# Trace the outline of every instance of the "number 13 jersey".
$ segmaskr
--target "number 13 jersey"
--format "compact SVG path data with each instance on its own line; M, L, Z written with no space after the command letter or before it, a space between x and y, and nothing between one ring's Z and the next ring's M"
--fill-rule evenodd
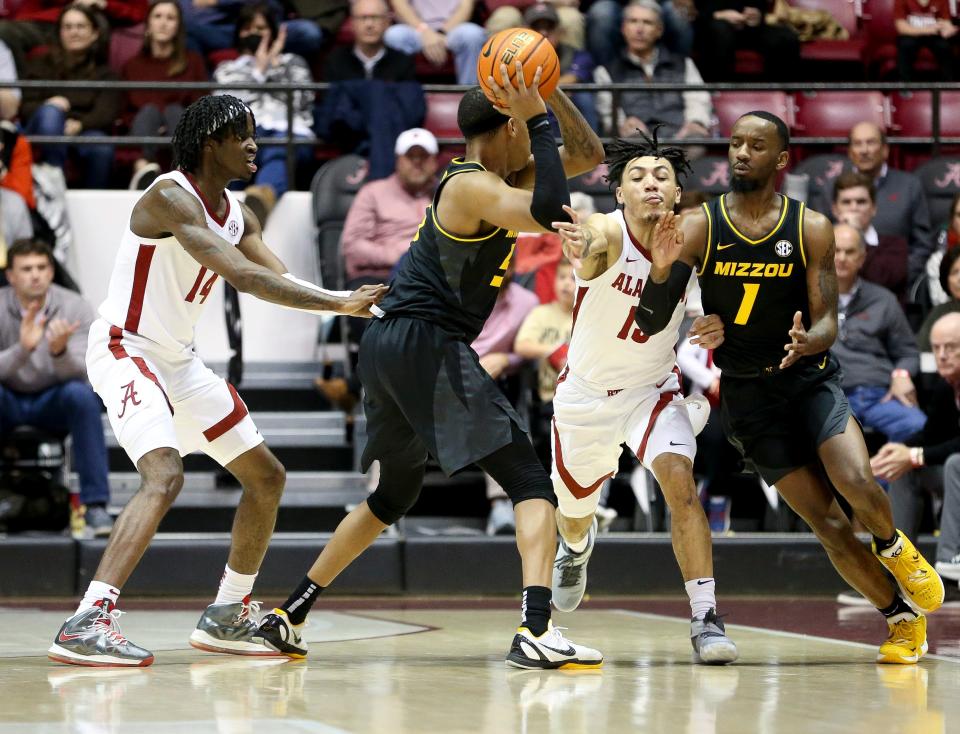
M704 313L719 315L724 324L724 343L714 353L714 362L726 375L747 377L757 375L766 368L778 365L786 354L784 346L791 341L788 332L792 327L795 312L801 311L805 328L810 326L806 271L806 257L802 230L805 204L782 196L780 214L773 230L760 239L753 240L742 234L732 223L725 202L726 194L702 205L707 217L707 248L698 273Z
M646 336L634 322L641 291L649 276L651 263L649 251L630 233L621 209L608 215L617 221L621 230L622 244L619 258L601 274L590 280L576 279L577 290L573 314L573 328L568 355L568 370L579 380L597 391L617 390L660 383L671 373L675 366L678 331L684 315L685 298L676 307L666 328L654 336ZM687 294L696 283L692 275L687 288ZM561 382L567 373L566 368L560 378Z
M195 327L211 290L218 278L217 274L200 265L179 243L172 234L161 238L144 238L134 234L128 224L116 256L106 298L99 308L99 315L114 326L122 327L124 331L137 334L175 352L192 347ZM216 217L216 205L211 205L197 187L191 175L181 171L174 171L158 177L151 188L161 181L172 181L198 200L203 208L208 228L233 246L238 244L244 233L243 216L239 202L232 191L224 190L226 205L223 217Z

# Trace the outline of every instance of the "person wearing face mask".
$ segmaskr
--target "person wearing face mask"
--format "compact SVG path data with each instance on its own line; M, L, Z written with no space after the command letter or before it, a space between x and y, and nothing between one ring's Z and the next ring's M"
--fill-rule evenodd
M268 83L308 84L314 82L309 67L301 56L282 52L286 39L285 27L279 27L269 5L262 3L243 5L238 15L234 42L241 55L236 59L222 62L216 68L212 77L220 84L250 83L252 87ZM288 136L301 139L313 139L312 120L313 91L299 90L293 93L293 128L288 130L286 94L267 92L252 88L225 90L221 93L232 94L246 103L255 115L257 140ZM256 161L258 170L252 186L248 186L246 202L263 224L275 202L290 186L287 176L285 146L267 146L260 147ZM311 156L311 147L302 145L295 147L297 163L305 163Z
M101 37L101 29L107 27L96 10L79 2L65 7L59 16L57 42L48 53L29 62L25 78L30 80L65 81L112 81L117 77L103 59L106 38ZM120 94L117 90L67 89L51 95L51 88L32 88L24 90L21 108L22 119L26 120L25 131L32 135L70 135L79 139L106 135L116 119L120 108ZM81 185L86 188L104 188L108 186L113 158L113 146L72 144L69 148L80 158ZM63 169L68 153L68 145L44 145L40 154L45 162L59 169Z
M121 75L122 80L152 82L195 82L206 81L208 77L203 59L197 53L186 48L186 33L180 5L173 0L153 0L150 7L141 51L124 65ZM124 116L128 119L131 136L156 136L172 134L184 109L203 94L200 90L139 90L126 91ZM156 146L145 145L134 165L134 173L129 186L130 190L145 190L161 172L156 156Z

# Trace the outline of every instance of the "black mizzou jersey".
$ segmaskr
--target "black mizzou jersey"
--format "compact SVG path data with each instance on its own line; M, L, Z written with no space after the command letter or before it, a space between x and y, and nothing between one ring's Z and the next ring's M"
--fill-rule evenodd
M707 217L707 248L698 275L701 288L704 314L718 314L724 323L725 335L724 342L714 355L715 363L726 374L746 376L759 373L768 367L778 365L786 354L784 346L790 342L789 332L796 311L802 311L804 327L810 328L805 251L802 230L805 204L782 196L780 216L773 230L759 239L750 239L735 228L727 212L724 195L702 205Z
M485 170L481 163L454 159L448 166L407 254L402 261L389 293L381 304L387 318L404 317L420 319L434 323L461 339L471 343L480 332L496 301L516 245L517 232L499 228L475 237L459 237L445 231L436 215L436 207L446 183L455 175Z

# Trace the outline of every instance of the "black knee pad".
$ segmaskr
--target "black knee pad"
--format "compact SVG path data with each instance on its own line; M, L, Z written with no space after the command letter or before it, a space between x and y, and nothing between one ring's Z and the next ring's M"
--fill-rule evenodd
M515 506L522 501L534 499L540 499L548 501L556 508L558 501L551 482L543 469L539 466L540 472L531 472L524 476L520 476L508 484L502 485L504 490Z
M425 455L422 460L412 461L399 461L392 459L381 459L380 481L376 490L367 499L367 505L376 518L385 524L391 525L405 515L418 499L422 486L426 459Z

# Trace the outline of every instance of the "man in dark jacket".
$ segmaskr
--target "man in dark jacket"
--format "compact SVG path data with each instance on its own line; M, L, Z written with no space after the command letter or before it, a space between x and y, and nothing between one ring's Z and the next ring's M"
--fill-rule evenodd
M904 532L917 532L922 518L923 495L928 493L944 496L936 558L936 568L943 578L957 581L960 577L960 412L957 405L960 392L960 312L943 315L934 325L931 332L931 344L941 380L925 402L929 418L922 433L906 443L889 443L872 460L871 465L876 475L891 480L890 496L895 522Z
M863 425L883 433L890 442L901 442L922 431L927 417L917 406L917 394L911 377L919 371L919 356L914 337L904 313L895 297L889 290L860 278L860 271L864 264L866 247L859 231L848 224L839 224L834 227L836 245L835 262L839 290L838 335L832 349L843 370L842 385L855 415Z

